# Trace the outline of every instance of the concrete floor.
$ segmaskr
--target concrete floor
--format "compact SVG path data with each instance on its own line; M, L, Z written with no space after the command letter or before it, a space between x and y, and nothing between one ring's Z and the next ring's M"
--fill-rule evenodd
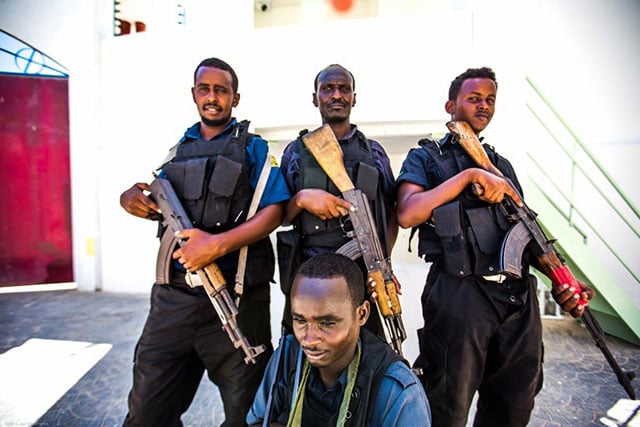
M52 426L120 426L127 411L126 399L131 382L131 370L134 347L149 308L148 295L122 294L68 290L52 292L1 294L0 301L0 372L2 368L2 356L33 338L110 344L109 350L81 376L38 414L29 414L33 418L28 422L13 413L7 402L2 402L2 396L11 396L12 391L6 381L0 380L0 426L27 425ZM545 365L545 386L536 399L536 405L529 426L578 426L635 425L601 421L611 407L626 396L599 350L594 344L587 331L577 321L565 317L558 319L544 319ZM223 419L222 410L216 388L204 379L193 403L182 419L186 426L220 425ZM607 342L621 367L640 373L640 348L609 336ZM48 374L44 373L34 380L32 395L35 401L40 391L51 381ZM17 377L26 379L31 371L28 367L13 368ZM36 359L51 364L51 356L43 354ZM274 307L273 318L279 318L280 310ZM45 371L52 374L56 372L55 365ZM640 389L636 380L635 389ZM272 290L279 292L275 285Z

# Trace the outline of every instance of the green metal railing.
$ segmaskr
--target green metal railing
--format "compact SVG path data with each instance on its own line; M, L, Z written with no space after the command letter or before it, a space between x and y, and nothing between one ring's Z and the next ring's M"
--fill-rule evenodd
M640 276L616 249L610 243L610 239L599 232L599 228L589 221L588 215L581 211L574 201L574 182L578 174L587 181L626 226L635 237L640 239L640 230L632 223L640 221L640 211L611 175L573 130L535 84L530 77L526 77L526 81L554 118L570 136L575 147L580 149L610 186L606 188L597 184L593 178L593 173L586 168L578 159L575 153L568 150L551 128L528 102L527 108L550 136L552 141L562 150L571 163L571 184L569 188L569 194L558 186L547 170L537 161L532 153L526 153L537 169L551 184L555 190L569 206L568 213L539 185L535 184L547 200L562 216L567 222L582 238L585 243L590 234L596 237L635 280L640 284ZM630 215L624 213L613 200L611 196L617 196L630 211ZM575 214L590 228L590 233L581 228L574 219Z

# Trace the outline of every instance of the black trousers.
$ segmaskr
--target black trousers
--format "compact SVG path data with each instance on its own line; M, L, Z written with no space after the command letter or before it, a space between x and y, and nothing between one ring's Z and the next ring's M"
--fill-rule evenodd
M257 288L246 288L239 306L238 324L251 345L265 344L268 350L258 356L256 364L245 364L243 350L234 348L203 288L190 288L185 285L154 285L151 294L151 307L141 336L136 346L133 371L133 385L128 398L129 411L124 422L124 426L182 426L181 416L191 404L205 369L209 378L218 388L223 402L225 419L221 426L245 426L245 417L250 407L273 349L271 343L269 307L270 298L268 285Z
M434 427L443 426L452 427L465 425L470 405L477 390L479 398L474 426L525 426L530 418L535 396L542 386L542 329L534 278L522 285L529 287L524 304L517 306L494 300L483 286L498 286L473 277L461 279L432 269L422 296L423 314L425 325L420 334L420 353L415 365L423 368L422 380L430 402Z

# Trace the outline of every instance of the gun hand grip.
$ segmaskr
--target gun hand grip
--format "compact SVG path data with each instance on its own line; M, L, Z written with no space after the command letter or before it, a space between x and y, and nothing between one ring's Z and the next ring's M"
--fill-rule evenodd
M376 300L383 317L393 316L400 313L400 306L396 290L396 286L394 282L385 283L385 281L381 271L369 272L369 277L372 279L374 284L373 289L376 293Z
M226 282L220 269L216 262L214 262L203 268L210 282L217 291L219 291L226 286Z

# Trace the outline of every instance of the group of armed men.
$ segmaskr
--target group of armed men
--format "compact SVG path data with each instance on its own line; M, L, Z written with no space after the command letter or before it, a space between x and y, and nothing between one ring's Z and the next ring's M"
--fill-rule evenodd
M329 65L314 76L312 102L339 143L345 167L355 187L366 194L385 257L390 257L399 227L418 230L418 255L430 263L421 301L424 325L418 332L419 356L410 362L391 348L383 333L370 278L362 261L335 252L350 240L348 213L352 208L304 144L306 130L286 146L279 164L269 156L267 141L248 131L248 121L237 121L232 112L239 102L238 77L231 66L218 58L206 58L196 67L191 93L201 120L188 128L157 173L171 183L193 226L177 233L168 279L151 287L151 307L134 354L133 379L124 426L177 426L193 399L204 372L220 391L225 417L223 426L265 425L308 426L465 426L473 397L478 392L475 426L526 426L536 397L542 386L542 331L535 280L528 270L536 261L525 253L520 280L491 273L506 233L496 208L506 197L522 205L522 190L510 162L484 143L488 156L505 177L497 176L475 165L449 132L441 139L424 138L408 152L396 179L383 146L367 137L350 120L351 109L356 105L355 77L338 63ZM477 136L489 125L495 110L498 83L492 68L469 68L452 81L444 108L453 121L466 122ZM205 290L185 278L215 262L227 284L236 283L240 265L241 296L231 285L228 289L237 302L237 324L251 346L264 349L250 363L230 339ZM155 220L163 215L145 183L137 183L121 194L120 204L130 215ZM276 253L285 302L280 343L274 352L271 342L270 289L276 267ZM579 318L593 292L581 282L583 293L563 283L554 283L554 299L572 315ZM268 236L281 225L293 226L278 233L276 252ZM404 310L414 310L413 301L405 301Z

